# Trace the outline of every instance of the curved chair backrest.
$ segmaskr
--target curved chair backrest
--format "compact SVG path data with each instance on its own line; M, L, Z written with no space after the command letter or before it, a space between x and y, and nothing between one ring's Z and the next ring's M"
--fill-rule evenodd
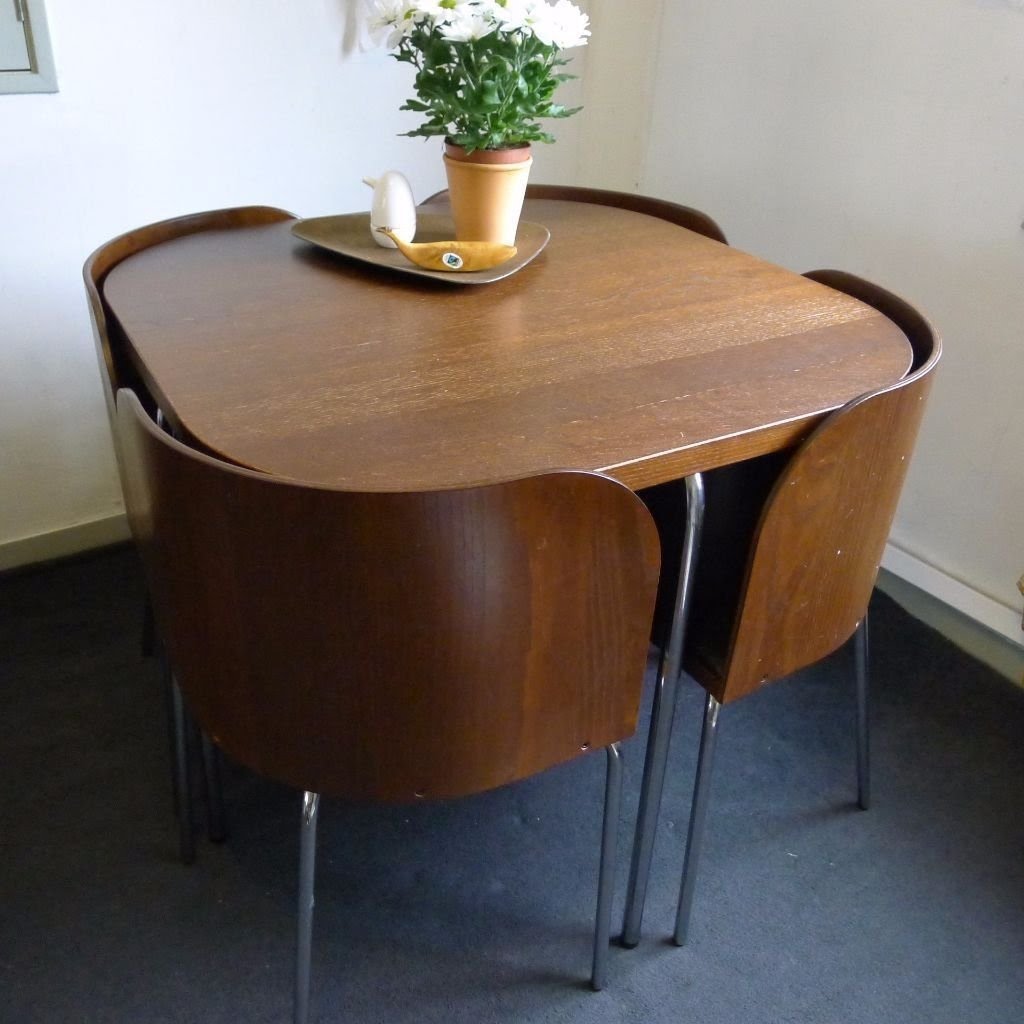
M356 493L304 485L234 467L187 448L156 427L132 392L124 390L116 398L129 519L143 558L156 617L177 679L202 729L232 757L267 776L303 789L345 797L390 800L458 796L502 785L631 735L636 725L659 560L657 532L642 502L623 485L595 473L556 472L489 486L424 493Z
M701 211L666 200L652 198L632 193L575 186L532 184L527 187L526 198L541 200L562 200L596 204L637 212L662 219L727 245L725 235L713 219ZM423 200L424 205L447 198L447 190L442 190Z
M127 357L125 343L116 319L110 314L103 296L103 283L110 271L125 259L145 249L169 240L204 231L218 230L272 223L293 218L292 214L280 209L263 206L252 206L205 212L161 221L123 234L97 248L84 263L83 273L90 309L109 419L113 430L116 415L115 396L120 387L132 388L151 408L153 402Z
M723 663L710 679L698 663L693 669L720 703L735 699L817 661L844 644L866 613L942 345L928 321L905 301L871 283L839 271L815 271L805 276L866 302L888 316L906 335L914 352L911 372L897 383L859 397L826 418L797 449L775 481L757 525Z

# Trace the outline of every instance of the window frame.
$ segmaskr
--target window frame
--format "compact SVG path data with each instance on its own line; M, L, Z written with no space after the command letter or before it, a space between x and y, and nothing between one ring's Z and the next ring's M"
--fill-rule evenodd
M0 70L0 94L43 93L54 93L59 91L45 9L43 0L0 0L0 2L15 3L22 13L30 66L29 70Z

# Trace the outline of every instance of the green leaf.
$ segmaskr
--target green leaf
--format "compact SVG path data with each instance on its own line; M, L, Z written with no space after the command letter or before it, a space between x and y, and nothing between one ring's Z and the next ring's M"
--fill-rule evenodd
M537 123L544 118L562 119L580 110L552 102L558 85L576 76L559 71L569 62L555 47L544 45L534 36L496 30L479 40L460 42L447 41L433 25L423 21L402 41L393 57L416 68L414 84L416 98L408 100L399 108L424 115L423 124L405 135L428 137L446 134L468 149L495 148L522 142L550 142L554 139Z

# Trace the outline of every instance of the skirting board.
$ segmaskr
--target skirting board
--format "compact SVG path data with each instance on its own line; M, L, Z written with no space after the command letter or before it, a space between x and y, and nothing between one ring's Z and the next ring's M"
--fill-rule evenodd
M981 593L890 542L883 555L882 567L974 621L988 628L1018 647L1024 648L1024 633L1021 628L1021 613Z
M125 513L115 515L85 522L69 527L0 544L0 571L7 570L69 556L125 541L131 538Z

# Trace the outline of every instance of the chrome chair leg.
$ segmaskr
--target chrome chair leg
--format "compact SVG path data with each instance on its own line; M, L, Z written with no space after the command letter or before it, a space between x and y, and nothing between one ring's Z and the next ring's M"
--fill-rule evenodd
M870 711L868 669L869 643L868 634L868 618L866 613L854 636L854 648L857 706L857 770L858 806L865 811L870 807L870 726L869 717Z
M227 835L222 787L220 751L204 732L200 731L208 820L208 837L213 842L223 842Z
M710 785L718 716L721 704L709 693L706 699L701 738L685 852L678 907L673 940L679 947L685 943L688 929L701 846L703 839Z
M685 478L686 500L686 522L678 585L669 640L662 653L654 696L632 855L621 939L621 944L631 949L639 942L647 888L653 855L653 848L663 789L687 623L704 511L704 488L702 475L697 473Z
M187 744L187 726L185 706L179 685L165 661L164 671L169 675L171 692L173 753L175 789L179 828L179 846L182 863L191 864L195 859L195 850L192 819L191 785Z
M594 991L599 991L606 985L610 937L611 913L614 888L616 853L622 789L622 760L619 742L606 747L607 765L605 797L602 832L591 986Z
M307 1024L309 1010L311 959L317 822L320 795L308 791L304 793L300 829L300 851L295 988L293 1024Z

